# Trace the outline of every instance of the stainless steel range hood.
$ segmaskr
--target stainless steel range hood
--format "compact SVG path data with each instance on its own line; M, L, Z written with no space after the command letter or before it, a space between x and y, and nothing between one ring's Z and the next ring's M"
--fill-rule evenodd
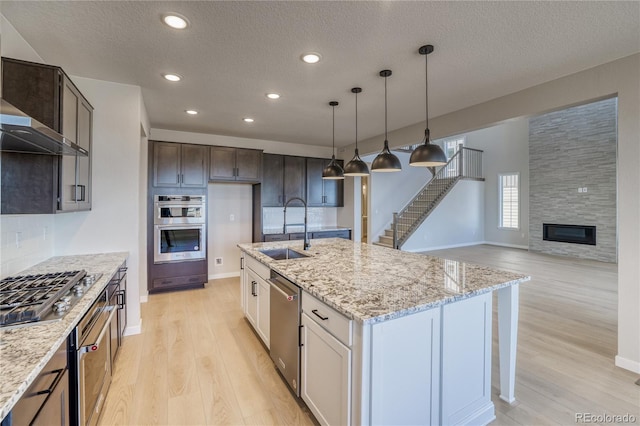
M34 119L3 99L0 99L0 151L40 154L57 155L73 155L88 156L88 151L76 144L68 140L60 134Z

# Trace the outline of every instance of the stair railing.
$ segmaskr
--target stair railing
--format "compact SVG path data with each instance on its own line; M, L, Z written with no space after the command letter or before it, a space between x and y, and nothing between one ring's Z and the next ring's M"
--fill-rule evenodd
M482 179L482 150L472 148L462 147L449 159L446 165L441 167L432 177L400 211L393 213L393 247L397 249L417 228L416 222L422 219L425 214L436 206L447 191L461 178L476 179ZM411 212L410 207L424 203L424 209L421 208L420 213ZM429 194L437 194L435 203L427 204Z

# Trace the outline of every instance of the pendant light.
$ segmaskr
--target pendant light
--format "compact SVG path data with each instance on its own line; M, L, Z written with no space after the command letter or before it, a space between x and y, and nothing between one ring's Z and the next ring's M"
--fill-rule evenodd
M419 48L419 53L425 56L425 100L426 106L425 110L426 124L425 135L423 140L423 144L419 145L412 153L410 159L410 166L429 167L443 166L447 164L447 158L441 147L430 142L430 134L428 122L428 76L427 72L428 68L428 62L427 58L429 54L433 52L434 48L432 45L425 45Z
M388 144L387 131L387 78L392 75L392 70L383 70L378 74L385 79L385 137L383 149L374 160L372 164L372 171L377 172L398 172L402 169L400 161L397 156L390 152Z
M344 176L365 176L369 175L369 171L368 167L365 162L361 159L359 155L357 141L358 143L358 135L357 133L358 129L357 112L358 108L357 99L357 95L363 91L360 87L355 87L351 89L351 92L355 94L355 111L356 143L355 154L351 161L346 164L344 168Z
M323 169L322 179L326 179L335 180L344 179L344 172L341 166L336 162L335 155L335 107L340 104L336 101L332 101L328 103L332 108L333 120L332 135L333 133L332 142L332 158L329 164Z

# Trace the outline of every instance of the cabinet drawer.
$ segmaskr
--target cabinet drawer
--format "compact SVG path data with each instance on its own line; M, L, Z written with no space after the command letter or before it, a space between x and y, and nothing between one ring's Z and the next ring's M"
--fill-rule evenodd
M158 290L166 288L185 287L195 286L198 285L202 285L208 281L206 275L199 275L195 276L173 277L157 278L153 280L153 289Z
M265 280L270 280L270 268L250 256L245 257L246 266L256 273L260 277Z
M289 234L264 234L263 239L264 243L265 242L284 241L289 240Z
M305 313L322 327L328 331L344 344L350 347L352 343L352 321L334 309L319 300L307 292L303 292L302 299L302 311Z
M303 233L290 233L289 235L289 239L292 240L303 240L305 234Z
M314 239L331 238L337 238L350 239L350 231L348 230L342 230L340 231L331 231L313 232L312 234L312 238Z

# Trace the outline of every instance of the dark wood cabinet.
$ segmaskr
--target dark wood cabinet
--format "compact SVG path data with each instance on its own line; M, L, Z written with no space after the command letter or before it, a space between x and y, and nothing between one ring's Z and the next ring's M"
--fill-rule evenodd
M304 200L306 197L306 162L304 157L284 156L284 202L294 197L298 197ZM300 205L300 203L292 203L292 206Z
M235 148L211 146L210 154L209 181L216 181L245 182L258 183L261 181L262 173L262 151L258 150Z
M272 154L263 154L263 175L261 188L262 190L261 194L262 206L267 207L276 207L284 205L283 195L284 173L284 156Z
M346 230L323 231L312 232L310 238L314 239L331 238L336 238L351 239L351 230L345 229Z
M178 188L206 188L208 182L207 177L207 152L208 146L204 145L197 145L163 142L153 142L153 187Z
M262 202L262 207L277 207L284 206L285 202L294 197L305 199L306 195L306 164L305 157L286 156L271 154L264 154L263 159ZM301 206L301 202L292 202L291 206Z
M1 213L50 213L91 209L91 169L93 108L61 68L53 66L6 58L2 58L2 98L89 152L88 156L75 155L51 156L37 159L35 154L13 154L2 157L2 200L10 195L10 204L3 201ZM30 179L18 179L20 166L30 168Z
M322 179L322 174L325 167L330 163L331 159L306 158L306 168L307 202L309 207L342 207L344 202L343 190L344 184L344 180L332 180ZM337 160L340 165L342 166L342 160Z

